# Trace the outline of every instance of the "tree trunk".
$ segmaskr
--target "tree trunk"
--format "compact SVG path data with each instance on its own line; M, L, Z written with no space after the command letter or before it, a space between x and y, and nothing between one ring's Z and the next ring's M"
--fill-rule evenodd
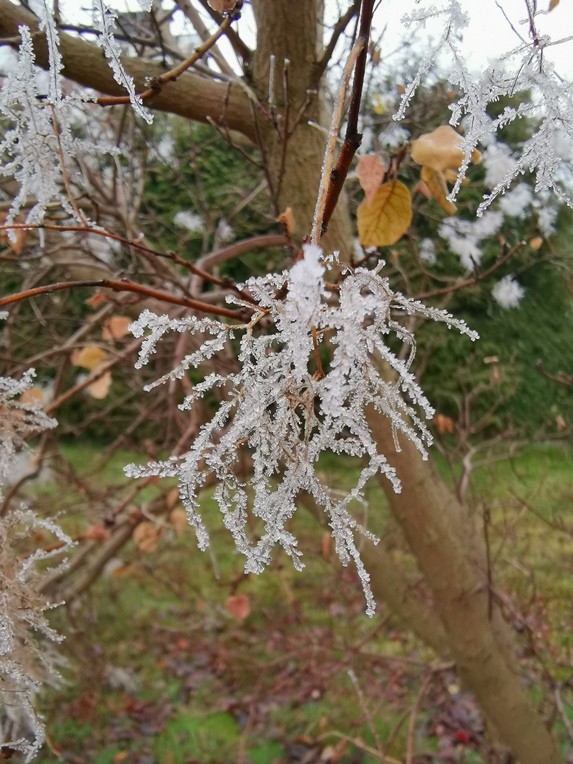
M493 604L481 562L483 558L481 545L475 542L475 532L465 511L428 463L424 463L415 449L408 441L397 454L388 422L373 414L370 423L382 451L392 460L402 481L403 491L398 495L387 489L390 506L433 596L438 618L444 629L432 629L428 635L436 648L444 653L444 634L463 681L475 694L485 714L501 740L510 747L523 764L548 764L560 761L555 745L520 681L514 647L499 609ZM322 3L315 0L297 0L296 7L291 0L252 0L259 32L252 71L253 85L261 102L285 115L295 114L305 102L319 56ZM277 139L277 131L268 122L259 126L258 133L262 151L267 160L270 186L279 209L289 206L294 210L298 233L309 233L321 169L325 137L305 122L310 118L326 126L324 101L315 98L286 144ZM421 614L422 608L408 594L407 585L393 589L386 578L390 568L388 559L383 553L375 565L376 548L365 555L372 578L373 589L408 620ZM350 229L347 207L342 198L329 230L329 239L323 242L325 249L332 247L347 253L349 249ZM283 87L283 63L290 60L288 94ZM269 89L269 77L274 71L274 81Z
M316 71L322 49L322 41L318 33L322 26L322 0L252 0L259 33L251 73L253 87L269 116L257 115L259 142L267 168L269 183L278 213L290 206L294 214L296 236L302 238L310 233L321 173L325 136L315 125L328 128L330 117L328 105L320 93L315 91ZM350 258L351 230L346 201L342 199L329 227L329 232L322 243L327 251L339 250L344 260ZM277 127L272 124L273 117Z
M480 544L475 542L475 530L466 512L429 463L423 462L415 448L409 441L400 440L401 451L397 453L389 423L378 416L373 416L369 422L381 450L396 469L402 482L402 494L395 494L386 480L382 483L394 516L401 527L434 598L435 607L445 628L451 653L465 685L474 692L484 713L502 741L510 748L523 764L546 764L560 761L554 742L528 697L520 678L507 634L508 630L487 583L486 572L478 566Z

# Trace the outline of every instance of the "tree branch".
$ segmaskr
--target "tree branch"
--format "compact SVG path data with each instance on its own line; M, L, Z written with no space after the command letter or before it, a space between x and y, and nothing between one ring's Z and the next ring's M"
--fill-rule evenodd
M189 119L207 123L211 120L232 130L237 130L254 141L255 135L248 93L240 84L216 82L208 78L184 72L175 82L171 82L161 92L149 99L148 106L153 109L179 115ZM60 49L64 66L64 76L82 85L110 95L125 95L123 88L116 82L100 48L91 42L60 32ZM14 5L10 0L0 0L0 38L19 39L18 26L23 25L29 26L33 33L36 62L44 69L49 68L48 53L45 35L39 31L37 18L23 7ZM123 57L121 61L127 73L133 77L138 90L145 90L147 80L161 77L166 72L163 68L142 59Z
M82 280L53 283L25 290L0 299L0 308L11 304L40 295L61 291L68 291L83 287L98 287L118 292L130 292L185 307L205 313L228 317L240 321L244 311L217 307L201 301L178 296L126 280L98 279L100 280Z
M252 52L250 49L239 36L235 29L231 27L227 30L227 36L235 52L245 63L249 62L252 56ZM206 0L199 0L199 2L217 24L220 25L224 17L209 6Z
M328 224L336 206L353 158L360 145L362 137L357 128L367 59L374 0L362 0L359 34L357 43L362 42L363 47L357 59L354 74L345 140L339 155L336 167L330 174L329 183L322 220L322 233L326 232Z
M195 49L191 55L170 70L153 79L148 87L138 95L143 102L159 94L168 83L173 83L185 72L189 69L208 52L231 24L231 20L228 16L223 21L219 28L199 46ZM104 106L122 104L129 104L131 100L129 95L121 96L102 96L96 99L98 104Z
M329 63L337 43L340 37L350 22L358 13L360 5L360 0L355 0L345 13L338 20L333 28L330 40L324 50L320 59L316 65L314 79L313 88L318 89L320 81Z

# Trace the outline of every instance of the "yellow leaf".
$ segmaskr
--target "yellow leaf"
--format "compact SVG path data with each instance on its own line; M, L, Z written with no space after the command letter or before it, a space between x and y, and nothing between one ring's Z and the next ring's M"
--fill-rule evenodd
M550 0L548 11L550 11L552 10L559 4L560 0Z
M529 246L535 251L539 250L543 244L543 240L542 237L538 236L537 237L533 237L529 242Z
M93 345L89 345L78 351L73 351L71 358L71 362L74 366L78 366L92 371L98 367L106 358L106 352L100 347Z
M383 101L380 95L377 92L372 99L372 105L373 111L375 115L379 116L383 115L385 111Z
M128 328L131 322L130 318L126 316L113 316L105 321L102 330L102 340L111 341L123 338L128 332Z
M456 205L447 198L448 190L445 178L443 172L434 169L428 166L423 166L420 175L421 179L425 184L429 190L433 199L439 204L447 215L454 215L457 210Z
M365 199L357 208L357 223L360 243L364 247L392 245L399 240L409 227L412 219L411 197L409 191L405 185L398 181L393 181L384 184L379 188L371 204L368 204Z
M359 182L365 194L365 199L368 204L371 204L384 178L386 167L377 154L368 154L361 156L357 164L356 169Z
M112 382L111 371L107 371L86 387L86 391L94 398L99 400L104 399L107 395Z
M463 139L450 125L443 125L438 127L432 132L424 134L411 143L411 157L417 163L431 168L438 171L444 171L448 169L457 169L460 165L464 156L461 146ZM474 150L471 156L471 161L475 164L479 162L481 158L480 151Z

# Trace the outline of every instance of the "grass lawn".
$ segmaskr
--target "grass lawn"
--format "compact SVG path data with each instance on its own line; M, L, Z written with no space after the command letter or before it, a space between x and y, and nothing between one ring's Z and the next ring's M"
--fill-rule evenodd
M280 553L262 576L243 576L241 564L208 494L203 503L213 541L210 553L197 552L193 532L168 527L154 549L146 551L130 542L92 588L68 608L54 612L54 623L68 635L63 650L69 662L63 669L64 685L44 692L38 702L46 718L49 744L36 761L109 764L199 764L306 762L380 762L404 762L408 744L415 746L416 762L486 762L481 718L473 699L460 688L455 673L404 632L382 605L373 620L366 617L358 578L353 569L341 567L327 544L324 530L306 511L294 520L307 568L298 574ZM559 446L531 446L511 461L484 467L474 475L470 500L478 529L488 528L494 587L501 595L518 636L525 675L562 741L564 757L570 749L565 724L573 724L573 693L566 683L573 674L573 519L573 453ZM66 455L95 491L122 481L121 465L134 455L115 457L96 477L97 448L73 446ZM320 465L342 488L353 478L353 467L341 460ZM72 522L75 528L95 521L85 515L89 497L84 496ZM385 516L384 500L378 488L371 489L371 510ZM555 710L555 697L544 693L550 676L559 692L560 709ZM56 489L47 483L38 497L49 501ZM70 504L79 504L76 490L70 488ZM147 498L156 497L158 489L151 485Z

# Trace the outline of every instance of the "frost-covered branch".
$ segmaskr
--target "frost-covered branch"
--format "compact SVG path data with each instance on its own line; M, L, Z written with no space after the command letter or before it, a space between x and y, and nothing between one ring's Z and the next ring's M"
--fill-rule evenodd
M53 643L59 642L61 638L49 625L43 612L52 607L39 593L44 576L56 569L49 562L55 555L59 558L73 543L52 520L40 518L24 505L0 517L0 749L20 750L26 762L31 760L40 748L44 738L43 726L34 706L34 698L42 683L56 676L55 667L57 663ZM14 461L18 451L24 447L26 438L44 429L55 426L55 421L44 415L36 405L22 400L22 396L30 386L34 374L31 369L19 380L0 376L0 495L14 467ZM51 551L25 549L32 531L48 534L58 542Z
M480 217L494 199L507 191L512 183L526 172L536 173L536 192L553 190L562 202L573 206L571 183L573 179L573 83L562 78L544 54L545 49L552 44L549 37L537 35L529 5L530 39L491 61L484 71L477 74L469 69L460 42L469 20L458 0L448 0L441 7L429 6L404 18L404 23L409 26L422 25L431 19L439 19L443 30L441 37L431 48L421 62L413 79L406 88L399 108L393 118L402 119L416 90L427 73L436 66L441 50L446 49L449 55L447 77L460 95L451 105L451 125L458 125L463 122L464 138L462 145L464 156L456 182L448 198L455 200L470 164L472 154L479 144L491 144L500 129L519 119L525 118L537 124L532 136L523 143L519 154L476 210ZM522 99L518 106L506 106L497 117L491 118L489 107L500 100L517 95Z
M423 419L433 417L433 410L410 370L415 350L415 341L400 319L413 314L441 321L475 339L477 335L448 314L393 292L378 268L373 271L362 268L346 271L336 296L326 289L325 276L331 266L316 246L306 246L304 258L289 271L251 279L244 285L260 308L248 324L236 326L193 316L175 320L145 311L132 326L133 335L143 338L138 367L148 363L165 333L184 332L203 337L202 346L184 359L179 367L149 386L147 390L179 378L237 341L239 370L228 374L210 373L179 406L185 411L216 388L225 396L210 421L204 424L187 454L143 467L131 465L126 473L135 477L154 475L178 477L180 495L203 550L210 542L199 508L198 493L210 475L218 479L214 496L238 550L246 557L245 571L259 573L269 563L274 546L281 546L298 570L303 567L297 541L288 528L301 492L309 493L326 514L342 564L354 562L362 580L369 615L374 612L374 602L355 536L359 533L376 540L352 518L351 504L363 501L366 482L378 473L386 476L398 492L401 483L383 455L379 453L368 423L368 410L373 409L389 418L393 429L409 438L424 456L432 437ZM319 474L318 465L324 453L344 454L361 459L362 467L354 488L341 499ZM254 472L246 482L236 475L242 450L251 456ZM263 523L258 538L251 539L246 529L249 512ZM410 349L405 362L393 348L396 341ZM323 360L316 364L316 341ZM240 297L229 297L229 301L241 304Z

